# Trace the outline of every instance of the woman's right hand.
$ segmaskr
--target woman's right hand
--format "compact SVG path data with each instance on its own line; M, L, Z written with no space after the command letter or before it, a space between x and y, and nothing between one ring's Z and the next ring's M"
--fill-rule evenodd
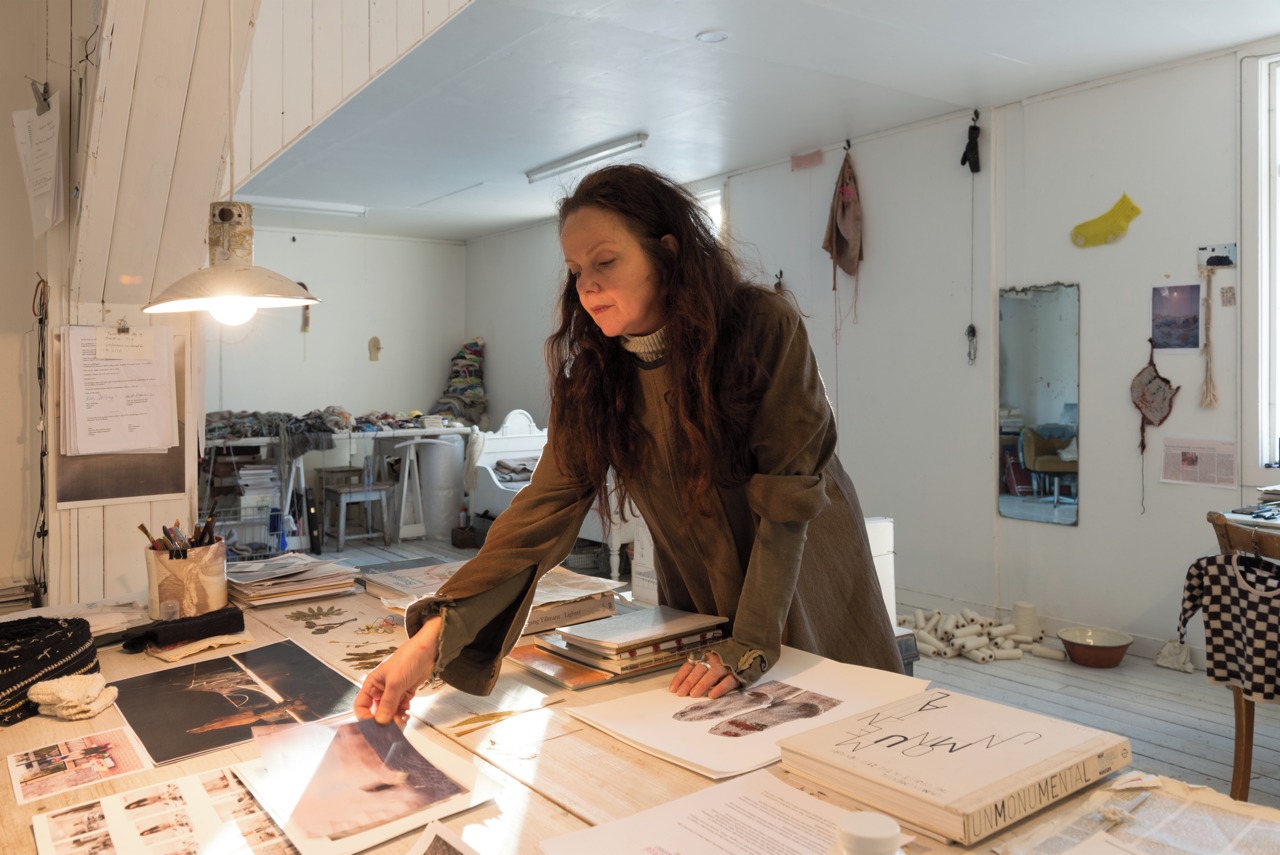
M367 675L354 702L354 712L359 719L374 718L378 724L384 725L395 721L400 727L406 723L410 704L418 689L432 675L438 655L442 618L437 615L427 620L412 637Z

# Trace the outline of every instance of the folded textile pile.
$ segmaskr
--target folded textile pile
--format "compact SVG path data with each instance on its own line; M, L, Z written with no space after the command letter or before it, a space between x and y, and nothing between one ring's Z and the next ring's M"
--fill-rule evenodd
M498 480L504 482L522 482L529 481L539 458L534 456L520 458L500 459L496 461L494 468L495 474Z
M30 617L0 623L0 726L7 726L38 714L37 706L29 700L28 693L37 682L66 676L99 672L97 653L88 621L78 618L55 619L40 617Z
M67 720L76 720L94 717L115 701L119 690L115 686L107 687L101 672L66 676L39 682L33 685L28 695L30 701L38 705L38 713Z

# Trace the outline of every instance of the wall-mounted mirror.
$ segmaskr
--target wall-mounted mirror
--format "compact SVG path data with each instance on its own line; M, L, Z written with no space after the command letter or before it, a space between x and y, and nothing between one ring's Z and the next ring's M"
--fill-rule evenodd
M1077 524L1079 504L1079 287L1074 284L1054 283L1049 285L1004 289L1000 293L999 316L999 512L1002 516L1067 525Z

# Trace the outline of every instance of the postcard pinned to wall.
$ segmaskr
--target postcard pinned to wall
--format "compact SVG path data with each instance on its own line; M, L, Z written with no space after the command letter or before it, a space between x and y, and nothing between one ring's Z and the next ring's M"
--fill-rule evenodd
M66 855L70 853L154 853L249 852L285 855L296 852L279 828L237 778L229 770L217 769L200 774L155 784L105 798L33 815L32 826L39 855Z
M766 766L780 758L779 739L925 690L929 681L834 661L785 646L778 661L758 683L715 700L682 698L668 691L666 685L567 711L575 717L643 751L717 780Z
M1161 481L1167 483L1178 483L1220 487L1233 489L1237 487L1237 447L1235 441L1228 439L1166 437L1164 441L1162 456Z
M426 734L431 728L413 721L405 731L366 719L288 727L255 728L255 741L262 757L235 767L236 772L279 823L302 855L347 855L372 847L436 820L491 800L499 786L472 764L431 743Z
M126 728L118 728L85 736L70 738L8 756L8 766L18 803L23 804L52 795L149 768L145 755L133 734Z

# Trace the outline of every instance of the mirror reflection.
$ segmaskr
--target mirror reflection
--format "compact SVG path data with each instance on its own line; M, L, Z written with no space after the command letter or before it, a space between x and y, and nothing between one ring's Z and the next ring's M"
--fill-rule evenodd
M999 337L999 512L1002 516L1067 525L1077 524L1079 493L1079 381L1079 287L1074 284L1054 283L1049 285L1004 289L1000 292Z

